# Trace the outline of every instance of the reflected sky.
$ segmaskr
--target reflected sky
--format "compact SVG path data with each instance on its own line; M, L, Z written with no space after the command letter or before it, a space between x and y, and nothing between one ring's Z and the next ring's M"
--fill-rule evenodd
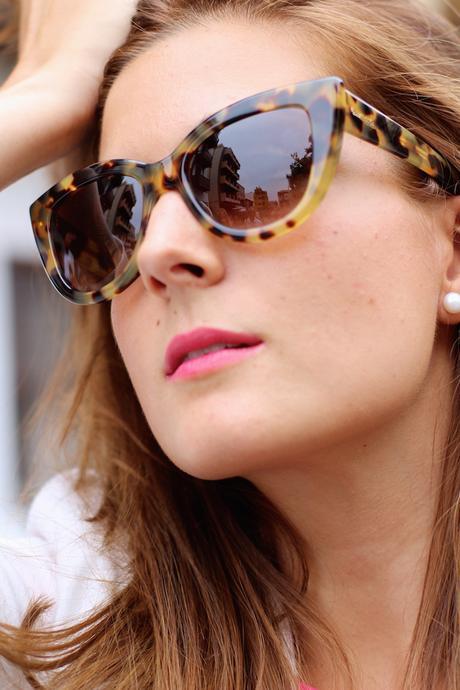
M250 198L255 186L254 172L257 171L257 184L268 192L269 200L278 201L278 191L288 189L289 185L286 175L291 173L290 166L293 162L290 154L297 153L301 158L305 153L311 131L309 118L305 110L298 107L289 107L263 113L239 121L227 127L219 133L219 143L232 149L241 166L238 171L240 184L245 188L246 196Z

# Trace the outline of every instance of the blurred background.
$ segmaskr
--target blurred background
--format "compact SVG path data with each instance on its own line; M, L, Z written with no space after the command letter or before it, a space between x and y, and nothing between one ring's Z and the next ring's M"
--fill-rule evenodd
M0 513L1 537L23 535L28 504L19 505L18 497L33 463L35 475L44 481L50 474L51 459L45 456L37 457L34 453L37 437L25 435L24 419L43 387L61 346L72 310L80 308L64 301L53 289L40 265L30 225L28 210L30 203L62 176L74 168L69 161L37 171L0 193L0 411ZM460 0L420 0L459 22ZM0 54L0 85L6 77L14 61L14 56L7 57Z

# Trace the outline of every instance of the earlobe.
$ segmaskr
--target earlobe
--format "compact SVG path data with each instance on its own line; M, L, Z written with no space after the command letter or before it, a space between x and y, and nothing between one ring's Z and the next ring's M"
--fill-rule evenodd
M451 261L446 271L443 294L441 294L440 299L441 321L447 324L460 324L460 196L456 196L448 200L446 209L448 216L449 232L452 244L451 251Z

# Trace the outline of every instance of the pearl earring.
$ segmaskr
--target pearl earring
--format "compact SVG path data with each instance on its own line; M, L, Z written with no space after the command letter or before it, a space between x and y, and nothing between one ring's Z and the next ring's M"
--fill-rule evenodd
M460 293L456 292L450 292L445 295L443 303L445 308L447 312L454 314L460 313Z

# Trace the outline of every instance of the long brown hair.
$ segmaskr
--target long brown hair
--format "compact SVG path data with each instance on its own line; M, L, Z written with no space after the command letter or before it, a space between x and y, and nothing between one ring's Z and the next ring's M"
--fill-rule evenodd
M18 35L19 17L19 8L17 2L10 0L0 0L0 54L4 53L7 54L13 53L16 47Z
M74 690L108 687L114 690L150 689L167 690L275 690L296 688L299 680L310 681L313 667L312 649L322 645L337 687L354 688L355 669L350 654L308 594L309 571L305 544L296 529L254 485L240 477L217 481L204 481L185 474L166 457L150 431L111 332L109 304L75 308L75 320L63 358L38 409L60 422L57 446L68 449L68 463L79 468L74 490L84 494L92 472L100 479L101 508L88 520L103 526L105 548L110 551L122 539L129 559L130 581L81 624L58 630L34 630L48 602L32 601L19 629L5 624L0 629L0 655L23 670L33 686ZM304 26L321 41L330 57L331 74L339 73L352 90L432 144L455 165L460 166L460 38L454 26L413 0L172 0L140 0L128 40L109 60L101 90L99 117L111 85L126 64L160 37L211 18L239 15L248 19L292 23L298 28ZM460 690L460 394L457 385L452 401L452 414L423 596L408 659L403 690L431 690L442 680L450 690ZM423 200L441 192L405 163L397 161L403 186L417 199ZM283 640L285 625L291 630L296 669L292 669ZM52 671L40 685L36 672ZM456 377L457 355L452 357L452 375ZM280 557L281 543L291 562Z

